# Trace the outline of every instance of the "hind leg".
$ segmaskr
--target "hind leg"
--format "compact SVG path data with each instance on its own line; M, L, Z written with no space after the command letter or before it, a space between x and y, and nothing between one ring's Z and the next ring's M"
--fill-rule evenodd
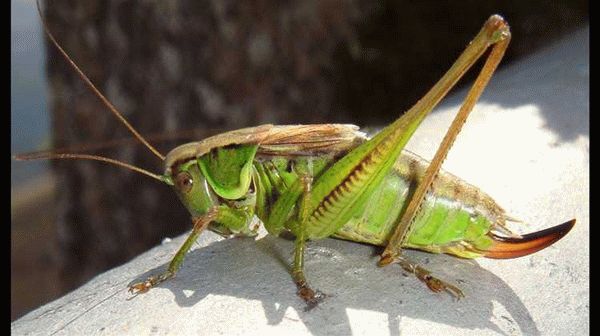
M444 291L446 291L457 299L460 299L465 297L462 291L457 287L431 275L431 272L419 265L408 260L403 257L398 257L393 260L385 259L379 262L379 266L384 266L393 263L399 264L404 270L413 274L420 280L427 285L430 290L437 293Z

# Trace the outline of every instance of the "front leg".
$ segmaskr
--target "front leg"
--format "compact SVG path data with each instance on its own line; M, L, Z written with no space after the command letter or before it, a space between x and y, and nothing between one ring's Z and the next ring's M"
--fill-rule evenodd
M198 237L206 228L212 220L213 221L217 216L218 212L217 208L212 208L208 213L201 217L194 219L194 225L192 231L184 243L172 259L167 270L163 274L148 277L145 281L136 283L129 287L129 292L133 294L139 294L144 293L159 284L170 278L174 277L181 265L186 254Z

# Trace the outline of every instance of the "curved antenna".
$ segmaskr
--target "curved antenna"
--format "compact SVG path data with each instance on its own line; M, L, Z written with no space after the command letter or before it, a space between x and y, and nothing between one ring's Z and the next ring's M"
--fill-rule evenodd
M21 161L41 160L50 159L79 159L99 161L119 166L145 175L165 183L170 184L168 179L164 176L155 174L141 168L113 159L101 156L86 154L60 153L45 153L36 152L32 153L21 154L13 156L14 160Z
M163 161L166 157L162 154L146 141L144 137L136 131L122 115L112 104L95 86L91 81L75 63L58 43L50 31L43 17L40 7L39 0L37 0L36 3L37 8L44 30L54 45L87 85L101 100L108 108L127 128L137 139L141 142L155 155Z
M99 142L91 142L81 143L71 146L34 152L39 154L44 153L69 153L89 152L125 146L140 145L138 139L130 137L116 139ZM212 135L222 133L229 130L225 128L213 128L209 129L198 129L178 130L176 134L167 134L161 132L146 134L145 138L155 144L182 139L187 139L191 140L196 139L202 139ZM29 151L28 155L34 153Z

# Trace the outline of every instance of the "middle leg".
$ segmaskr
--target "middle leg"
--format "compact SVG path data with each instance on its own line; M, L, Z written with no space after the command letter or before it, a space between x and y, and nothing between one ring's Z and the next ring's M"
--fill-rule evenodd
M317 306L325 297L325 293L311 289L307 282L304 272L304 253L307 239L306 234L306 225L309 213L307 207L307 202L310 198L310 191L312 182L312 178L309 176L302 176L301 181L304 191L299 210L299 225L296 234L294 257L294 261L292 269L292 277L298 289L297 295L304 300L307 304L306 310L309 310Z

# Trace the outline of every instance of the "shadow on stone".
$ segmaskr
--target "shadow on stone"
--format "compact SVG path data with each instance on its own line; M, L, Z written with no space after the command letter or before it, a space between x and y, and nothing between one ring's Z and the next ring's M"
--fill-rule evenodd
M306 267L307 276L313 287L326 293L328 297L313 311L303 312L303 303L295 294L296 289L290 277L288 265L292 258L293 242L268 236L256 241L249 239L231 239L215 242L208 246L189 252L177 277L157 286L171 290L177 304L182 307L191 307L209 295L220 295L260 301L269 324L276 325L281 322L287 309L292 307L313 335L348 335L352 332L347 309L375 311L387 314L390 335L399 335L401 318L421 319L462 328L475 329L490 329L502 334L510 334L518 330L523 334L536 336L539 332L530 314L513 290L501 279L472 261L414 251L404 251L410 259L424 265L437 276L459 285L467 297L457 302L448 295L432 293L413 276L404 276L399 266L376 267L377 258L373 247L333 239L311 242L307 250ZM139 276L135 281L164 271L168 264L164 264ZM498 312L498 305L502 306L509 316Z

